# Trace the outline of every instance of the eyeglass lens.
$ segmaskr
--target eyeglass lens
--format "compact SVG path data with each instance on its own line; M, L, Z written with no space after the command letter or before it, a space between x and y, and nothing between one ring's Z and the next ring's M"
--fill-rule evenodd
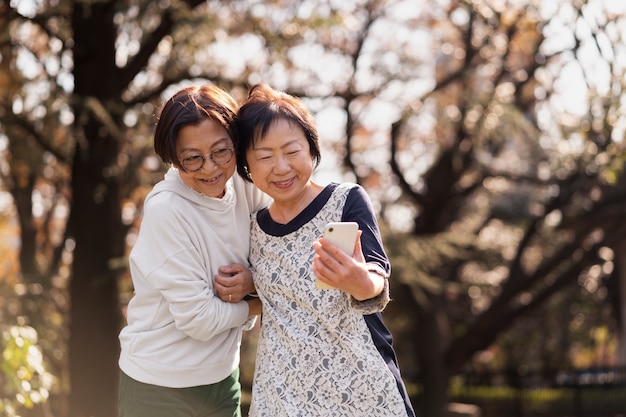
M206 155L193 155L186 157L181 160L181 164L186 171L194 172L200 170L204 165L206 161L207 157L216 165L223 165L227 164L231 161L234 152L232 148L223 148L212 152Z

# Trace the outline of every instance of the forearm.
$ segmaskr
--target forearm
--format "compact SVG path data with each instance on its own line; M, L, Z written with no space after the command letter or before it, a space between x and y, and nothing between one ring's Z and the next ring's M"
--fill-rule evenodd
M261 314L262 310L262 303L259 298L250 298L245 300L245 301L248 305L249 311L248 315L251 316L257 316Z
M363 314L370 314L383 311L385 307L386 307L390 300L389 285L388 279L383 279L383 287L379 294L372 298L367 299L363 300L358 300L352 296L350 298L350 304L351 308Z

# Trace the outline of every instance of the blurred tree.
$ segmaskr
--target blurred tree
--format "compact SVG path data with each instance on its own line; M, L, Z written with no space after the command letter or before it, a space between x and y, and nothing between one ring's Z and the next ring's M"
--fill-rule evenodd
M22 280L28 289L28 298L42 298L53 303L33 302L24 314L38 327L48 328L45 306L60 301L57 312L68 312L63 324L68 328L68 350L61 352L69 368L69 409L61 412L71 416L111 416L116 414L116 398L118 345L117 336L121 322L118 294L118 275L124 270L125 240L128 224L124 223L122 209L125 199L129 199L136 183L136 162L128 160L137 132L124 124L132 122L136 97L129 90L129 84L137 77L163 39L172 36L175 16L183 21L201 1L181 2L166 11L149 2L132 6L113 1L62 1L53 3L22 2L14 6L2 1L3 39L2 44L3 94L0 100L3 133L9 139L10 169L4 182L13 196L21 228L20 268ZM144 39L139 52L121 66L116 48L126 40L125 47L139 40ZM147 30L136 39L125 39L132 31L117 33L123 24ZM165 83L152 90L143 90L142 104L159 95L169 84ZM68 291L60 296L52 290L56 287L64 289L69 276ZM172 82L187 78L189 74L182 71Z
M69 339L69 352L44 346L44 353L69 361L70 417L115 415L119 325L118 283L126 271L125 257L140 217L145 188L162 176L162 166L151 156L151 125L158 102L183 82L216 81L242 100L247 85L263 81L303 97L316 113L325 148L319 176L343 166L346 176L365 185L392 229L385 233L394 267L393 295L407 310L397 312L398 324L413 336L401 351L416 352L417 378L423 388L421 415L442 416L448 378L490 345L521 316L562 291L571 291L578 281L590 291L614 280L618 271L612 262L624 231L617 226L624 210L622 181L624 112L619 98L623 90L622 35L617 28L624 18L601 0L563 2L467 1L363 0L351 2L278 0L134 2L62 0L55 2L0 2L0 82L0 128L9 145L10 167L2 170L3 182L13 195L22 235L21 272L34 301L45 299L52 306L38 318L33 310L26 312L43 340L42 328L63 329L56 319L51 327L46 320L67 312L68 335L60 331L59 340ZM571 107L579 101L562 97L574 80L582 81L582 110Z
M450 2L445 22L435 15L428 27L437 27L433 49L438 51L435 85L428 93L411 104L391 129L391 166L406 202L415 212L412 236L388 238L390 250L396 256L395 269L416 300L408 314L416 318L413 329L423 389L424 415L441 416L448 380L476 355L494 343L517 320L561 292L569 291L579 283L582 290L594 294L598 303L611 303L608 296L622 273L613 262L625 235L620 220L626 208L625 178L622 172L624 160L624 104L621 98L624 88L624 57L622 33L618 28L625 20L624 11L614 16L603 2L577 2L575 7L562 2L562 9L545 20L547 9L539 2L516 6L510 2L458 2ZM419 169L426 143L433 147L430 163ZM583 95L580 103L564 89L573 89L577 79ZM614 299L613 330L624 300ZM574 320L565 303L566 325ZM546 321L532 328L539 333Z

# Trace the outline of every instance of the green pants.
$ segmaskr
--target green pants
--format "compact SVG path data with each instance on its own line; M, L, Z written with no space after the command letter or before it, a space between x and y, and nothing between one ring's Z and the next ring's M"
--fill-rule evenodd
M239 372L237 368L228 378L214 384L184 388L169 388L138 382L120 371L120 378L118 404L119 417L241 417L240 401L241 397L241 387L239 381Z

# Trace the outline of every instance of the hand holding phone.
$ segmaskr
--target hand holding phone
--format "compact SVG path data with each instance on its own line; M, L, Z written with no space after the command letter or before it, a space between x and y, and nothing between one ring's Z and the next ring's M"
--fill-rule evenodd
M326 225L324 229L324 237L337 246L348 255L352 257L354 250L358 233L358 224L355 222L333 222ZM315 284L318 289L332 289L333 287L317 279L316 279Z

